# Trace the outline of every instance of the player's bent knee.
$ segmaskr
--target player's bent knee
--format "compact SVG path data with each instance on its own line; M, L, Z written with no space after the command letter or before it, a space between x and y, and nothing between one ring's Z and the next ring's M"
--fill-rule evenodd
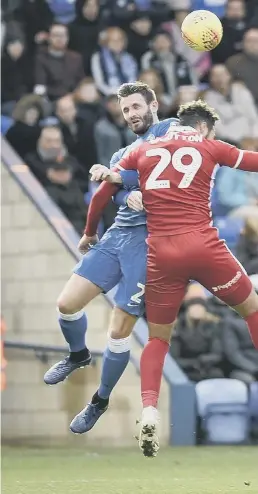
M158 338L167 342L170 342L171 337L173 328L174 327L174 323L170 324L162 324L148 323L149 329L149 337L152 338Z
M256 290L252 289L250 294L249 295L241 304L233 306L234 310L236 310L244 319L251 315L252 314L258 311L258 294L254 291Z
M70 314L74 314L81 310L84 307L78 307L78 305L73 303L75 302L73 301L69 301L62 298L62 295L57 301L57 309L61 314L65 314L69 315Z
M112 314L108 332L109 336L114 339L122 339L127 337L131 335L132 331L137 319L136 317L129 314L123 310L117 307L114 307Z

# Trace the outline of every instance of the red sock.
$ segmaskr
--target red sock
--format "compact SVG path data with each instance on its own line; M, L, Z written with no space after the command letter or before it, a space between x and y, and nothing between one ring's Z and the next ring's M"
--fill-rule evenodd
M141 377L141 392L143 407L151 406L156 407L158 401L161 383L163 369L165 357L168 351L169 345L166 341L156 338L150 338L142 353L140 365Z
M258 311L249 316L245 319L249 329L250 335L252 339L254 345L257 350L258 350Z

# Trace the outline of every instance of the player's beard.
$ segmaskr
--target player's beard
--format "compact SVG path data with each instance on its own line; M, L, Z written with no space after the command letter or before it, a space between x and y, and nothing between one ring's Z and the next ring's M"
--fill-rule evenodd
M145 134L150 127L152 124L153 126L153 115L150 109L148 109L144 116L138 119L137 123L134 124L133 122L128 123L129 128L136 134L138 135L142 135Z

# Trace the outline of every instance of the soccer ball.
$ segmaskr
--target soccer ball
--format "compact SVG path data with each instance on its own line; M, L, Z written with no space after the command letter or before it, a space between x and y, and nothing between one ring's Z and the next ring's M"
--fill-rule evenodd
M194 11L187 15L182 24L181 29L182 37L186 44L192 48L197 51L210 51L216 47L220 42L222 38L223 32L223 28L220 19L213 13L209 11L205 10L198 10Z

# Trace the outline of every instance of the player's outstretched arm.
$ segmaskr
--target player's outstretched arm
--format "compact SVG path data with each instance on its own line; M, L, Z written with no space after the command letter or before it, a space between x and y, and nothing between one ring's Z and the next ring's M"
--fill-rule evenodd
M96 234L98 225L102 215L103 211L112 197L118 190L118 186L114 184L106 183L108 182L103 182L99 187L93 196L90 202L88 210L87 219L85 228L84 233L87 237L92 237Z
M239 149L222 141L211 141L216 159L217 162L225 166L246 171L253 172L258 172L258 153Z

